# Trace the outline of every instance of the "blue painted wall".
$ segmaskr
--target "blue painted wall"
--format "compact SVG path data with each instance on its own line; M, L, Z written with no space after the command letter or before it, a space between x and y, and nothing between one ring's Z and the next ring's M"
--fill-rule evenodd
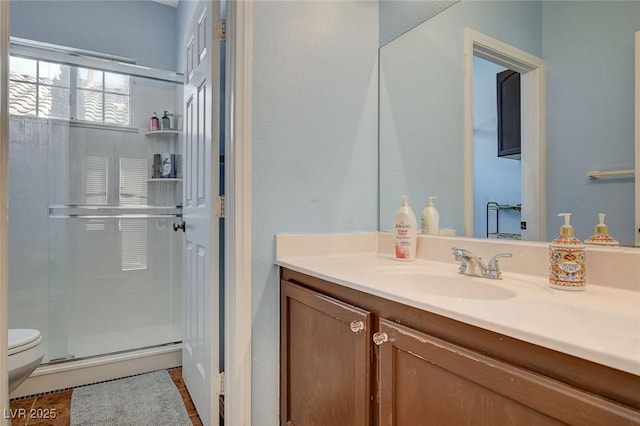
M338 232L377 231L377 88L378 2L365 1L254 2L253 9L253 217L253 290L252 294L253 314L253 404L252 411L253 425L278 425L279 347L279 282L274 261L274 234L286 232Z
M137 60L138 64L156 68L175 71L177 54L176 36L176 8L147 0L112 1L114 0L72 1L10 0L10 34L13 36L126 57Z

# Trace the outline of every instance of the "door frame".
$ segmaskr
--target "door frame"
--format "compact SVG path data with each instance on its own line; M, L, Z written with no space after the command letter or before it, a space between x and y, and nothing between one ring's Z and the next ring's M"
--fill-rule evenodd
M545 65L542 59L468 27L464 31L464 63L465 67L464 88L464 121L465 147L464 164L465 168L464 189L464 210L465 236L473 237L473 57L477 56L497 64L521 73L521 94L522 162L521 166L522 220L527 222L527 230L522 231L523 240L546 241L546 135L545 112Z
M640 31L635 33L635 226L634 230L635 238L635 246L640 248L640 100Z
M227 87L225 103L228 113L226 117L225 164L225 272L225 379L224 383L225 405L225 424L251 426L252 324L252 186L252 50L253 26L253 1L232 1L227 3L227 61L226 65Z

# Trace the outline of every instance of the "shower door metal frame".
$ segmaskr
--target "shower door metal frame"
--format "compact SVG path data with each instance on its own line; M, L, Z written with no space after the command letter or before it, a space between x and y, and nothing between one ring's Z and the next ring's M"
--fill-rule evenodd
M61 63L66 65L87 67L99 70L124 74L134 77L141 77L154 80L179 84L183 84L183 75L172 71L151 68L134 64L135 60L121 56L109 55L52 44L15 37L10 37L10 50L13 54Z

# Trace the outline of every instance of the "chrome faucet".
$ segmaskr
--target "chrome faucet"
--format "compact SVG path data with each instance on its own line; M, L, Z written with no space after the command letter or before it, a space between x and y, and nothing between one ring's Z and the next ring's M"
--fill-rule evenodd
M458 269L458 273L472 276L476 276L491 279L501 279L502 275L498 259L504 257L512 257L512 253L505 253L497 254L490 259L487 265L483 263L482 258L477 256L471 252L467 250L455 247L450 248L456 261L461 261L460 266Z
M456 261L460 261L461 263L457 273L475 276L482 276L486 273L487 267L483 264L482 259L471 252L467 250L455 247L452 247L452 253Z

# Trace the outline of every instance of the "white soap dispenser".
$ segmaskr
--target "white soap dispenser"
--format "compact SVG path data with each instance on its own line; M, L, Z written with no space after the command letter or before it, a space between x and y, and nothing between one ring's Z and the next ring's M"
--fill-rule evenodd
M549 281L551 287L556 289L577 291L584 290L586 285L586 262L585 247L581 241L574 237L574 228L570 224L571 213L560 213L558 216L564 217L564 224L560 229L560 236L551 243L549 247L549 258L550 262Z
M429 196L427 206L422 210L421 221L421 232L424 234L435 235L439 235L439 213L433 202L433 200L438 198L434 196Z
M608 226L604 223L605 215L604 213L599 213L599 223L595 227L594 234L585 240L585 244L605 246L619 246L619 242L608 234Z
M396 259L404 261L411 261L415 260L417 245L417 222L416 217L413 211L409 206L407 196L402 196L402 204L395 217L394 224L394 249Z

